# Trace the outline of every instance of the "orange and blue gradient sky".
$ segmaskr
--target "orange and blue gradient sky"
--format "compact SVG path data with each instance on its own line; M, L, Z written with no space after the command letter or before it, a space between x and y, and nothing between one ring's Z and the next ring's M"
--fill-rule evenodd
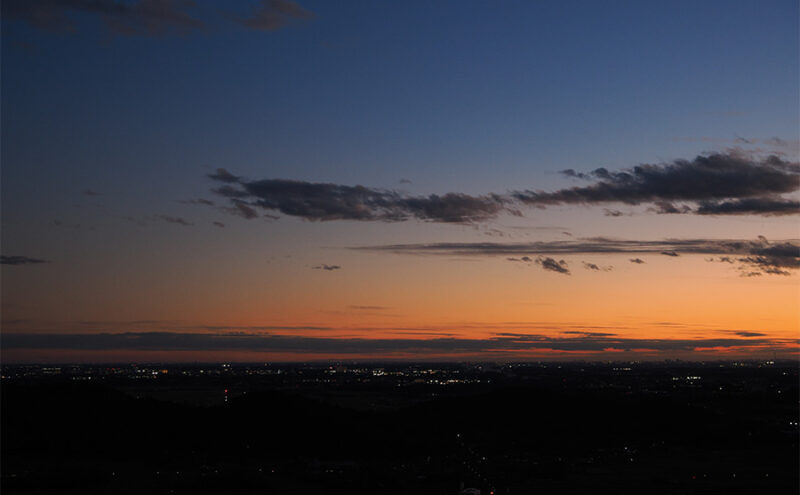
M203 361L621 359L797 358L800 326L800 186L798 5L796 1L610 2L340 2L271 0L238 2L7 0L2 3L2 355L4 362Z

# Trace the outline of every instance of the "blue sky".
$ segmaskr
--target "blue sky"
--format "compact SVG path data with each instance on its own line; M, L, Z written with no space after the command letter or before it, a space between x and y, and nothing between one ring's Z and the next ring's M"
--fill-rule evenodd
M219 200L207 175L221 167L246 180L285 179L403 191L411 195L454 193L477 195L523 190L546 191L578 184L558 171L621 170L641 164L661 164L739 148L762 158L772 152L791 162L797 162L800 98L797 1L419 1L397 2L285 0L233 2L200 1L183 11L205 27L128 35L89 8L64 9L62 0L43 0L38 5L72 19L72 30L44 28L26 17L26 2L5 1L2 28L2 169L3 254L23 254L53 261L48 273L9 279L27 288L14 301L34 298L37 286L54 298L85 275L94 295L141 274L141 287L153 285L168 268L217 256L262 260L291 256L302 266L323 262L355 262L347 245L484 239L495 230L512 239L551 239L562 235L655 238L687 236L797 238L796 220L782 216L626 215L609 218L602 209L570 206L525 210L522 217L507 215L487 224L431 223L309 222L293 218L246 221L215 209L179 202L201 198ZM242 21L262 9L306 9L269 29L252 29ZM303 290L303 277L281 268L277 278ZM100 5L135 9L140 3L131 0ZM78 318L59 309L58 318ZM190 226L169 221L183 218Z
M401 178L412 179L420 192L504 190L522 181L549 186L554 180L545 173L570 168L618 167L688 156L715 146L692 138L792 138L797 135L798 39L797 2L388 2L304 3L316 16L270 33L244 29L219 17L214 4L202 3L196 8L198 17L210 19L208 32L150 38L109 36L98 22L84 18L79 34L41 32L15 21L4 22L3 92L4 172L13 180L43 179L84 188L159 187L187 194L203 188L202 168L226 167L244 174L391 187ZM14 40L33 43L32 54L11 45Z

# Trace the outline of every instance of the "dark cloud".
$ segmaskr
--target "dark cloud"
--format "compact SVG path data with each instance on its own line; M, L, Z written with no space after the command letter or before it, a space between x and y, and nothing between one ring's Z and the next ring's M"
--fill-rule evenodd
M225 226L225 224L221 222L215 221L211 223L217 227L224 228Z
M707 201L699 203L696 213L703 215L756 215L769 216L792 215L800 213L800 201L781 198L748 198L735 200L717 202Z
M572 335L579 335L587 337L612 337L618 335L613 333L600 332L580 331L564 331L560 333ZM516 334L519 335L525 335L523 334Z
M504 237L508 235L507 233L500 229L495 228L486 226L475 226L476 229L481 231L482 234L488 236L493 236Z
M223 207L223 211L239 216L246 219L251 219L258 218L259 215L258 212L244 201L237 199L231 199L231 204L234 206L227 208Z
M733 334L743 337L765 337L768 335L766 334L757 332L745 331L734 331Z
M2 255L0 258L0 264L9 265L21 265L36 264L49 263L49 261L43 259L33 258L25 256L12 256Z
M547 257L538 257L535 262L540 265L543 269L560 273L568 275L570 274L567 263L563 259L557 261L553 258Z
M181 200L178 202L185 204L199 205L210 206L214 206L215 202L211 200L200 198L201 199Z
M114 1L92 0L4 0L2 4L2 16L9 18L22 20L38 28L58 32L77 32L77 27L72 16L76 14L85 14L93 16L100 20L111 33L125 36L143 35L148 36L161 35L172 31L187 32L204 28L204 23L191 15L190 11L194 6L194 2L189 0L146 0Z
M639 264L643 264L646 262L639 258L633 258L628 260L632 263Z
M240 181L240 177L234 175L229 172L223 168L219 168L213 173L208 175L209 178L216 181L226 183L237 183Z
M232 200L235 199L240 199L248 197L250 195L245 191L243 191L227 184L226 185L218 187L210 191L214 193Z
M800 269L800 246L793 242L785 241L787 242L771 243L763 236L756 242L750 244L747 255L736 259L749 269L755 271L759 271L766 274L785 275L790 275L789 270L793 270Z
M355 247L350 249L397 253L398 254L441 255L458 257L473 256L496 256L515 257L537 255L620 254L661 254L669 256L677 256L685 254L700 254L716 256L727 256L735 260L742 267L767 274L787 274L789 270L800 269L800 245L795 241L782 241L772 243L762 236L755 240L717 239L671 239L660 241L621 240L598 237L578 240L523 243L450 243L404 244ZM644 263L638 258L631 258L632 263Z
M602 267L594 263L587 262L583 262L583 264L584 268L588 270L599 271L603 271L608 272L613 270L613 266L606 266Z
M754 158L738 152L725 152L696 157L692 160L679 160L664 164L645 164L618 172L611 172L602 167L588 173L579 173L569 169L563 173L568 176L595 181L588 186L574 187L551 192L533 191L529 190L514 192L513 197L525 204L536 206L564 204L586 204L621 203L634 205L650 203L655 205L655 211L662 213L686 213L693 210L687 205L675 205L674 201L696 203L704 214L755 214L764 215L785 214L794 207L793 213L797 212L796 203L779 196L800 189L800 164L787 161L775 155L764 158ZM751 203L740 201L751 198L759 198Z
M193 224L183 218L160 214L153 216L154 220L155 219L167 222L181 225L186 226L192 226Z
M391 308L385 306L369 305L349 305L348 309L360 311L385 311Z
M434 354L455 354L542 350L595 352L612 351L649 351L660 352L693 351L716 348L759 348L768 349L788 344L796 345L797 341L792 339L772 339L763 337L688 339L635 339L583 332L565 337L554 337L536 334L505 334L483 339L447 338L408 338L386 339L334 338L245 333L241 332L219 333L128 332L122 333L47 334L25 333L3 334L3 349L111 350L170 351L229 351L364 354L378 355L395 353Z
M566 169L560 172L561 174L571 178L575 178L585 180L592 180L592 175L588 174L577 172L573 169Z
M653 206L647 210L659 214L683 214L688 213L692 211L690 207L683 205L677 206L672 203L668 201L655 201Z
M604 271L608 272L613 270L613 266L600 266L594 263L587 262L583 262L583 265L585 269L595 271Z
M516 262L522 262L529 263L534 261L533 259L527 256L523 256L519 258L510 257L506 259L509 261Z
M337 265L320 264L322 265L317 265L312 267L312 269L320 269L328 271L332 271L341 269L341 266Z
M759 269L761 273L787 276L791 274L786 268L797 268L797 264L796 262L791 266L786 266L782 264L782 261L777 261L773 258L765 256L751 256L747 257L739 258L738 261L745 264L751 268ZM750 276L755 272L749 272L745 275Z
M254 10L250 16L242 18L235 18L234 20L242 25L252 29L264 31L273 31L283 26L293 20L304 20L313 18L314 14L310 11L301 7L295 3L288 0L262 0L259 6Z
M65 333L130 332L173 332L177 334L211 332L226 334L247 333L253 334L276 333L282 334L309 331L328 331L341 330L336 327L312 325L221 325L197 324L182 320L165 320L151 319L129 320L78 320L74 321L32 320L19 320L3 319L2 323L4 332L10 324L14 326L13 331L21 333L31 331L45 331L49 329L55 332Z
M402 194L396 191L370 188L358 185L354 186L274 179L247 181L219 168L217 172L208 176L225 184L211 191L228 198L238 209L242 206L255 207L313 221L348 220L398 222L413 218L429 221L453 223L470 223L494 218L503 211L508 211L502 198L496 195L478 196L456 193L415 197Z
M97 192L90 189L85 189L87 190L82 191L82 195L89 196L102 196L102 193Z
M647 164L617 172L599 168L587 174L568 170L563 173L569 177L591 180L593 184L550 192L519 191L506 195L497 194L475 195L453 192L442 195L412 196L393 190L279 179L246 180L221 168L208 177L223 184L211 191L228 199L234 206L227 212L255 219L255 207L313 221L347 220L397 222L412 219L451 223L473 223L493 219L502 213L521 214L516 207L520 204L539 207L557 204L600 204L604 203L651 204L650 211L663 214L740 215L784 215L800 213L800 202L780 196L800 189L800 164L787 161L773 155L766 158L753 158L741 152L726 152L656 165ZM623 216L621 211L605 208L606 216Z
M412 184L412 181L408 179L403 178L399 180L400 185L401 184Z
M502 199L498 196L474 196L458 193L448 193L442 196L434 195L423 197L413 197L403 198L398 204L402 210L406 210L410 216L421 219L441 222L464 223L487 220L496 217L504 208Z

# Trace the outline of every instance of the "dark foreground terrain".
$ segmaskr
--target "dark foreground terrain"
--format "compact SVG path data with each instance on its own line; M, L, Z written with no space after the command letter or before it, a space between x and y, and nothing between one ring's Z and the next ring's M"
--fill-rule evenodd
M2 493L50 494L55 493L269 493L458 494L463 487L480 489L482 494L663 493L746 494L798 494L798 364L788 363L732 363L447 365L249 366L244 365L87 367L3 367L2 391Z

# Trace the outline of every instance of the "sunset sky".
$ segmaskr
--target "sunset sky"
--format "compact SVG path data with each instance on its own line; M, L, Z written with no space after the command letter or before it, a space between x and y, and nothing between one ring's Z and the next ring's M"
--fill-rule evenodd
M2 360L8 362L423 360L798 358L800 325L800 70L798 1L320 1L6 0L2 1Z

